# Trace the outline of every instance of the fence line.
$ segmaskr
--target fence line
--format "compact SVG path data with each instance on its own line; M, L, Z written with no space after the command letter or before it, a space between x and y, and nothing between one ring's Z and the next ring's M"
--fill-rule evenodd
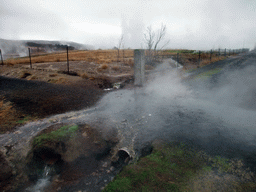
M1 61L1 65L4 65L3 60L2 52L0 48Z
M178 62L184 65L189 64L197 65L197 66L206 64L206 60L210 62L217 60L216 58L222 59L221 56L229 56L249 51L250 50L246 48L240 49L222 49L213 49L205 51L181 50L170 50L156 51L153 56L153 62L152 61L152 58L150 59L147 54L148 50L145 50L146 64L151 64L154 65L154 62L160 61L165 58L172 58ZM86 52L89 50L72 50L72 53L69 53L70 47L66 46L66 51L59 50L52 52L56 54L55 58L52 60L51 55L49 55L49 58L44 56L51 53L47 53L40 54L41 49L34 49L30 47L28 48L29 54L29 60L24 61L24 63L29 63L31 69L33 62L35 63L48 62L57 62L61 61L63 62L67 61L67 73L71 72L70 71L70 66L69 59L74 60L74 56L72 56L73 52L85 51L84 53L80 53L86 55L84 58L84 61L100 63L105 62L104 59L106 59L106 63L114 62L113 59L115 56L111 53L113 58L109 59L109 57L102 59L103 57L95 55L102 54L98 51L106 52L111 50L93 50L96 53ZM126 53L123 48L123 62L127 54L127 63L130 57L133 61L133 56L128 52ZM2 62L2 66L4 61L2 55L3 51L0 50ZM43 56L43 59L32 59L38 56ZM114 52L116 50L112 50ZM97 57L98 58L93 57L95 56ZM148 61L152 62L150 63ZM82 59L77 59L80 60Z

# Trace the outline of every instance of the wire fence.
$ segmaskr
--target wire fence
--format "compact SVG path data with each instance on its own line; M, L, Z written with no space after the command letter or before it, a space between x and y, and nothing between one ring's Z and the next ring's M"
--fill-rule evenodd
M216 61L225 59L229 56L233 56L242 53L248 52L249 50L248 48L244 48L242 49L219 49L204 51L183 50L174 50L172 51L164 50L160 52L156 53L155 58L154 57L155 62L160 62L164 59L166 58L170 58L176 61L185 67L195 66L198 67L203 66Z
M69 61L82 61L93 62L99 64L107 64L115 62L118 63L126 63L131 66L133 64L134 50L76 50L72 47L66 46L62 46L61 48L55 49L51 49L51 52L41 47L27 47L27 53L22 53L28 55L17 59L10 59L4 60L3 57L2 51L0 48L1 65L8 64L12 65L17 64L29 64L31 69L33 68L33 64L37 63L54 62L66 62L67 67L66 68L68 73L70 72ZM167 58L171 58L179 63L185 67L195 66L199 67L219 60L225 59L226 57L250 51L246 48L242 49L218 49L205 51L183 50L169 50L153 51L145 50L146 54L146 64L151 65L157 64Z

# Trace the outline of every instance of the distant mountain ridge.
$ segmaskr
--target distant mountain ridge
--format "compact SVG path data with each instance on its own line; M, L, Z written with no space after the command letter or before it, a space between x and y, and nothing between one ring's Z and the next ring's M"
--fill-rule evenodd
M0 39L0 48L5 58L27 56L28 54L28 48L31 48L32 53L41 52L51 52L64 50L68 45L70 50L84 50L93 49L93 46L69 41L58 41L38 40L12 40Z

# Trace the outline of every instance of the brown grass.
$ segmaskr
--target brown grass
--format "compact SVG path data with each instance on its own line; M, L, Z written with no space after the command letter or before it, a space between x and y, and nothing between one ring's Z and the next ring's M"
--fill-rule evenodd
M84 51L69 51L69 61L80 61L91 62L95 64L99 64L98 72L102 72L109 67L108 64L115 63L117 62L117 50L88 50ZM210 63L225 59L226 57L222 56L220 57L215 54L212 54L212 58L210 62L210 53L201 53L201 63L198 62L198 57L199 57L198 53L192 53L184 52L184 50L180 50L176 49L177 50L164 50L157 53L160 57L161 60L162 56L167 56L171 57L176 58L178 51L179 53L179 61L184 67L184 69L190 69L198 67L201 67ZM55 53L47 54L35 56L32 56L32 63L56 62L66 62L67 58L66 52L57 52ZM134 50L127 49L125 50L121 50L120 53L119 58L122 64L133 67L134 63L133 56L134 58ZM5 62L5 64L10 65L25 64L29 64L29 57L22 57L24 58L8 59ZM113 70L118 70L116 67L112 67Z
M223 60L227 57L223 56L219 56L221 57L216 56L214 58L213 56L211 60L209 60L209 58L204 59L201 61L199 66L201 67L209 64L215 62L222 60Z
M116 66L112 66L111 68L112 70L116 71L120 70L120 66L114 65Z
M26 77L31 76L31 73L24 71L23 71L20 76L20 78L28 78Z
M53 74L49 74L49 77L55 77L59 75L55 73Z
M29 80L34 80L39 79L35 76L30 76L26 79Z
M27 115L22 113L22 112L16 110L12 103L10 102L5 101L3 97L1 97L0 100L0 135L9 131L13 131L15 127L24 123L22 120L28 117L27 116ZM29 119L31 119L30 116Z
M69 60L72 61L81 61L94 62L98 64L111 63L116 62L117 59L116 50L91 50L89 51L69 51ZM32 63L56 62L64 62L68 59L67 58L66 52L57 52L59 53L54 53L35 56L32 55ZM4 63L8 65L25 64L30 64L29 57L22 57L24 58L8 59ZM133 58L133 50L124 50L125 58ZM122 55L121 53L121 57L123 57Z
M80 75L83 79L88 79L89 77L90 76L86 73L84 73Z
M99 66L101 67L99 68L104 70L108 68L109 66L106 64L102 64Z

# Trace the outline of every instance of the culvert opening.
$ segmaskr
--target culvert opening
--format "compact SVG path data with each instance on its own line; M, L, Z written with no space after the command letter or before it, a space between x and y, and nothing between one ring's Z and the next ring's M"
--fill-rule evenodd
M129 163L129 162L132 158L128 151L124 149L120 149L117 154L117 156L118 160L116 162L112 162L112 165L116 167L118 167Z
M60 154L59 154L51 148L43 147L44 148L40 148L33 151L33 155L32 158L28 164L28 174L29 178L31 181L35 181L41 178L46 176L50 176L50 177L61 173L62 168L63 164L63 161Z

